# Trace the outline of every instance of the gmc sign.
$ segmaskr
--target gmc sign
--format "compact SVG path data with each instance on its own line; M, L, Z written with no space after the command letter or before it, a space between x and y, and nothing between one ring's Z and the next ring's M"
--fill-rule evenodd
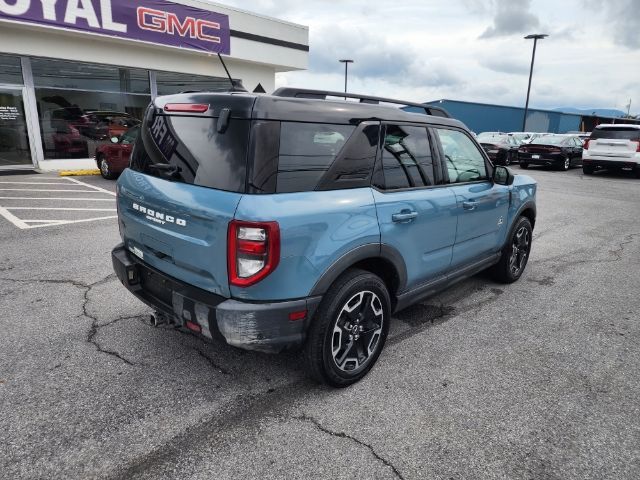
M163 45L198 50L215 53L230 54L230 33L228 16L214 12L178 4L164 0L142 0L134 2L127 0L0 0L0 21L35 24L42 26L86 32L101 35L123 38Z

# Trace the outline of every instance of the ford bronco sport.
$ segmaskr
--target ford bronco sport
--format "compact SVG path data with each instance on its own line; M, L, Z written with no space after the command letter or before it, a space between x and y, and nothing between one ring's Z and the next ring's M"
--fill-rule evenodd
M123 242L112 251L114 270L127 289L172 322L208 337L220 333L230 345L251 350L275 352L300 346L311 377L334 386L346 386L359 380L373 367L385 343L392 314L460 280L490 267L498 280L509 283L519 279L528 261L536 215L536 182L530 178L493 165L463 123L446 117L446 112L417 104L425 113L410 113L386 103L410 105L405 102L353 95L356 101L329 100L344 94L282 88L271 95L240 93L188 93L157 98L146 112L129 167L117 181L118 225Z

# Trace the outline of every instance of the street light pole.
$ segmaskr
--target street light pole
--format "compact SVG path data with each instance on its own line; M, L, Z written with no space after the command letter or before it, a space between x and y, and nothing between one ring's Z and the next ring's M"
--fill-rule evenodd
M532 80L532 76L535 59L536 48L538 40L549 36L546 34L532 34L524 37L524 39L533 39L534 41L531 63L530 70L526 100L523 121L523 125L522 130L523 132L527 131L526 126L530 93L531 86Z
M345 67L345 71L344 90L345 94L347 93L348 79L348 64L350 63L354 63L354 60L350 59L340 59L339 61L340 63L344 63ZM346 101L346 96L345 99Z

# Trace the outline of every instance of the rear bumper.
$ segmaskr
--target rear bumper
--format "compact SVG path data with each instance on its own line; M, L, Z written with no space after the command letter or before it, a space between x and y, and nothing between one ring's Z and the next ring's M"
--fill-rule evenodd
M251 303L222 297L188 284L165 274L151 267L130 253L121 243L112 250L112 261L114 270L123 285L138 298L149 306L166 314L174 323L199 332L210 338L217 328L230 345L243 349L274 353L299 346L304 342L307 327L322 297L313 297L295 300L263 303ZM289 314L303 311L307 312L305 319L290 321Z
M598 168L602 168L631 169L640 168L640 163L634 159L626 160L612 160L588 158L583 157L582 164L586 166Z
M540 154L540 158L532 158L531 154L527 154L519 153L518 158L519 163L523 163L533 165L541 165L548 166L564 164L565 157L560 154Z

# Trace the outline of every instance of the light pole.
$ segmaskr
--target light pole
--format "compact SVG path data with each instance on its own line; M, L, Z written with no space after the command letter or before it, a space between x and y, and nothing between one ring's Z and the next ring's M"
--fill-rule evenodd
M543 39L549 36L546 34L531 34L524 37L524 39L533 39L534 41L532 56L530 71L527 93L524 114L522 132L526 131L526 125L528 110L529 101L533 69L534 65L537 42L539 39Z
M339 61L340 63L344 63L345 67L345 74L344 89L345 95L347 92L348 72L348 64L350 63L354 63L354 60L350 59L340 59Z

